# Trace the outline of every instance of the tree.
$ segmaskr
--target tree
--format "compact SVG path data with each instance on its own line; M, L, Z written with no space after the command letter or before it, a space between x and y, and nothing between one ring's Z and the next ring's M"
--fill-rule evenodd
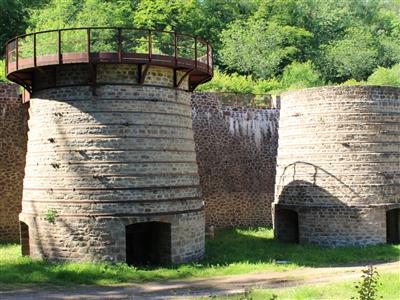
M252 74L258 78L267 78L280 73L283 66L295 59L295 55L299 52L299 50L313 35L305 30L300 28L289 26L282 26L274 22L267 22L260 20L251 19L248 21L237 21L232 23L227 30L222 31L221 38L223 46L221 52L222 62L229 70L241 72L243 74Z
M136 27L156 28L162 30L173 30L182 33L186 33L199 36L205 39L212 44L214 51L214 59L218 64L220 61L219 51L221 47L220 34L231 22L238 19L247 18L257 9L258 0L202 0L141 0L134 14L134 22Z
M340 82L352 78L356 79L358 81L366 79L378 65L378 49L376 41L371 32L363 29L355 28L349 28L344 38L337 41L332 42L327 45L322 45L321 48L323 58L320 66L327 78L334 82Z
M72 27L99 26L133 26L133 12L136 6L136 1L128 0L106 1L108 0L53 0L40 9L33 10L30 20L30 31L37 31Z
M321 76L315 68L311 61L308 61L304 63L299 62L295 61L287 66L284 71L282 75L282 80L281 78L282 86L286 89L294 89L312 87L323 85L323 81L321 80Z
M30 8L35 7L45 2L46 1L34 0L30 1L24 0L0 0L0 59L4 54L4 49L3 45L10 39L17 35L24 34L26 29L28 25L28 12Z
M391 68L386 68L380 67L375 70L368 78L367 84L377 85L385 85L396 86L400 86L400 64L396 64L398 65L395 65Z

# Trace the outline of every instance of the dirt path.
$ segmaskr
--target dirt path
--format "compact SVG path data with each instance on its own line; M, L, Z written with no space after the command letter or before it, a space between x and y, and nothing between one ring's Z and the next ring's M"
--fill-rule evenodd
M352 266L350 267L316 268L305 268L292 271L276 272L268 272L240 275L215 277L203 279L183 280L174 280L159 282L150 282L146 283L104 287L87 287L72 289L68 288L52 289L35 288L19 290L0 291L0 299L33 299L37 300L46 299L188 299L201 296L234 294L241 293L250 288L282 288L294 286L334 282L350 279L358 279L361 275L361 270L365 266ZM400 262L395 262L391 263L377 264L378 272L398 272L400 275Z

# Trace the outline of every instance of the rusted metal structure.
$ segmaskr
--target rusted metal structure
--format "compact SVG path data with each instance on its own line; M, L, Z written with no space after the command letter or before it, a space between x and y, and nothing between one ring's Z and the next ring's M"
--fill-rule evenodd
M91 69L89 81L94 88L94 94L97 83L96 78L96 64L138 64L137 73L138 83L142 85L148 69L150 65L169 67L174 69L174 87L178 88L185 78L189 77L189 88L191 92L196 86L209 80L213 74L212 48L209 43L198 37L166 31L128 28L104 27L91 27L89 28L73 28L36 32L18 36L6 42L6 75L8 79L21 85L31 94L35 89L34 82L34 70L38 68L45 68L58 65L73 64L88 64ZM178 79L177 71L181 71L185 74Z
M190 93L197 85L210 79L213 73L211 45L199 38L172 32L105 27L101 28L79 28L40 32L17 37L6 44L6 72L8 78L24 87L30 94L28 146L20 224L22 251L34 258L68 261L109 261L135 264L188 262L198 259L204 254L204 204L201 196L192 128Z

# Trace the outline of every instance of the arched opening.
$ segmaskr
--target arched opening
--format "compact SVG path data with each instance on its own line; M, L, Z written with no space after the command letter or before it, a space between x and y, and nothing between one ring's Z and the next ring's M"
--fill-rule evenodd
M286 242L295 243L299 243L299 234L298 215L296 211L287 209L277 209L275 219L275 229L276 238L281 241Z
M23 256L28 256L30 255L29 236L29 226L23 222L20 222L20 235L21 251Z
M387 243L394 244L399 244L400 242L400 209L391 209L393 210L388 210L386 213L386 219L387 239Z
M126 226L126 262L130 265L154 265L168 263L171 261L171 226L169 223L155 222L146 222L144 223L137 223Z

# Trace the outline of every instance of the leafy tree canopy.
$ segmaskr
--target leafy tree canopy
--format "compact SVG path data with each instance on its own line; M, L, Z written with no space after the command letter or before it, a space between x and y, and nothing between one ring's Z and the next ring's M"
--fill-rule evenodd
M250 19L250 22L237 21L231 24L229 28L222 33L221 38L223 42L221 52L222 60L227 69L234 71L236 70L245 74L252 74L256 77L261 78L268 78L280 72L280 68L289 62L294 60L303 45L312 37L311 33L301 28L287 25L280 25L275 22L266 22L262 20L258 20Z
M83 26L112 26L145 27L182 32L201 36L213 44L214 52L214 60L221 73L218 83L239 80L253 81L251 91L269 91L301 86L358 82L370 82L369 77L376 72L382 74L400 62L400 0L29 0L0 0L0 41L2 45L8 39L18 34L32 31Z

